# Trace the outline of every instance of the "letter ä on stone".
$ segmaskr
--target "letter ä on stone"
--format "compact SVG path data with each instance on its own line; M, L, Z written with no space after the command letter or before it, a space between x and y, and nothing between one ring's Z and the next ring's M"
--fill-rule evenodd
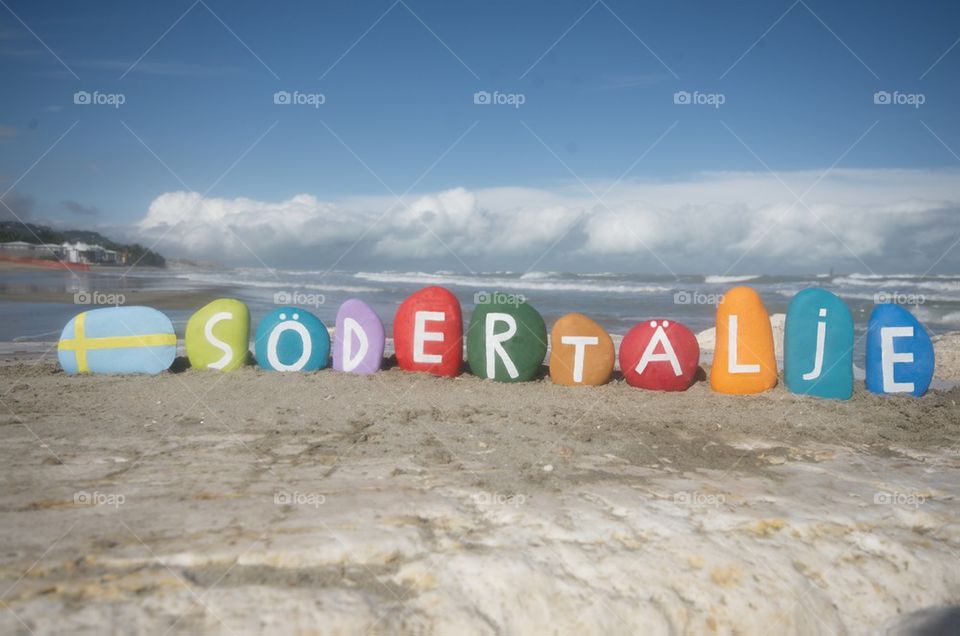
M638 388L666 391L683 391L690 387L694 380L699 366L700 348L695 335L683 324L668 319L655 319L637 324L630 330L621 343L619 360L622 372L627 383Z
M349 299L342 304L337 312L335 334L333 346L333 368L338 371L361 374L370 374L379 370L382 366L385 343L385 331L381 320L372 307L360 299Z
M793 297L787 311L784 335L784 380L788 390L794 393L834 399L849 399L853 392L853 368L854 324L852 315L845 302L829 291L811 288L802 290Z
M614 369L615 357L615 347L608 333L596 322L581 313L569 313L558 319L551 330L549 368L551 380L556 384L569 386L584 385L602 385L608 381Z
M248 307L239 300L222 298L213 301L200 309L191 316L187 323L185 331L185 348L191 367L199 369L213 369L223 371L233 371L244 365L248 354L250 327L250 317Z
M302 309L288 306L276 309L261 320L256 330L255 354L258 364L264 369L284 372L305 371L312 371L324 368L328 362L330 347L329 333L322 321L312 314Z
M731 394L747 394L761 392L774 387L778 380L773 335L769 317L762 301L755 290L745 285L727 291L717 308L716 343L710 378L711 387L715 392Z
M467 358L472 373L480 377L505 382L519 382L533 379L543 363L547 348L547 338L546 327L542 317L534 308L525 302L516 303L496 301L475 306L470 323L467 339ZM493 299L508 298L506 294L494 294Z
M880 394L906 393L919 398L928 390L933 378L935 366L934 350L931 339L924 328L910 312L900 306L892 304L882 304L875 307L869 318L866 351L866 386L869 391Z
M58 359L61 366L68 374L86 373L99 374L157 374L169 368L175 359L177 339L171 322L165 314L149 307L130 306L102 308L80 313L69 321L62 331L58 344Z
M434 286L419 290L404 300L396 312L393 330L394 344L398 365L402 370L430 373L436 375L453 377L460 373L463 360L463 327L460 304L455 295L445 288Z

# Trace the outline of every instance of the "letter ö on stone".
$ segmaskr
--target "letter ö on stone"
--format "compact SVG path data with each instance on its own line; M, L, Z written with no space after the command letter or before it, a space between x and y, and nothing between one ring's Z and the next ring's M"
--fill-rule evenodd
M282 307L265 316L259 324L256 332L255 353L258 364L266 370L290 372L295 371L311 371L323 368L327 365L330 348L330 340L329 333L322 321L312 314L302 309L291 307Z
M572 386L579 385L602 385L608 381L614 369L615 355L615 347L609 335L599 324L581 313L569 313L559 319L554 325L551 331L551 351L549 361L549 370L551 379L555 384Z
M919 398L927 391L934 375L935 361L932 341L924 328L910 312L900 306L892 304L882 304L875 307L869 318L866 351L866 387L870 392L881 394L907 393Z
M794 393L834 399L849 399L853 392L853 368L854 324L852 316L845 302L829 291L811 288L802 290L794 296L787 311L784 336L784 380L788 390Z
M544 360L547 348L546 326L540 314L529 304L494 301L476 306L471 317L467 340L467 357L472 373L480 377L505 382L514 382L530 380L536 375ZM493 298L509 298L504 294L494 294Z
M381 320L374 310L366 303L358 299L349 299L342 304L337 313L333 352L333 368L338 371L362 374L370 374L379 370L382 366L385 343L385 331Z
M248 307L242 302L234 299L217 299L206 305L192 315L187 323L185 331L185 345L187 356L193 368L232 371L241 367L246 361L249 343L250 319Z
M463 328L460 304L456 297L445 288L434 286L419 290L403 301L396 313L394 321L394 343L398 366L404 370L430 373L441 376L457 376L460 372L463 359Z
M747 394L761 392L774 387L777 382L777 371L773 335L769 317L762 301L756 291L749 287L742 286L731 289L724 294L724 301L717 306L716 343L710 378L711 386L715 392L734 394Z
M627 383L638 388L667 391L684 391L694 382L699 363L700 349L695 335L685 326L678 322L664 319L656 319L635 325L622 340L620 350L620 366Z
M148 307L130 306L103 308L80 313L69 321L62 331L58 345L58 359L63 369L69 374L85 373L100 374L157 374L169 368L175 359L177 339L171 322L165 314Z

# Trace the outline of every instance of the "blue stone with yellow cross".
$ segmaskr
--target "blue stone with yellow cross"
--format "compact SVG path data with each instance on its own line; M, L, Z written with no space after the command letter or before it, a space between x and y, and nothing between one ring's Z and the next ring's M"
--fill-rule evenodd
M58 358L61 366L69 374L85 373L102 374L156 374L168 369L175 359L177 339L170 319L160 311L148 307L131 306L101 308L80 313L69 321L62 331L58 345Z

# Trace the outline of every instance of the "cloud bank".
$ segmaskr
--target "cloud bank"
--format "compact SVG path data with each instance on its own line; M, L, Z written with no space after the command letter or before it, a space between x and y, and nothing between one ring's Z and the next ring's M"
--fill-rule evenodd
M205 198L193 192L170 192L157 197L135 229L148 240L162 239L158 246L164 253L215 260L234 264L289 263L297 254L312 254L311 264L332 265L347 249L351 258L384 265L421 262L425 268L458 263L478 270L498 262L501 268L522 269L538 261L570 272L605 264L611 268L703 272L749 264L770 271L821 271L834 266L882 272L906 268L925 271L960 237L960 171L836 170L822 178L820 172L760 173L708 173L681 180L657 182L595 182L551 189L523 188L454 189L408 196L402 203L391 197L351 197L327 201L305 193L277 203L246 198ZM957 267L959 249L943 258L940 265Z

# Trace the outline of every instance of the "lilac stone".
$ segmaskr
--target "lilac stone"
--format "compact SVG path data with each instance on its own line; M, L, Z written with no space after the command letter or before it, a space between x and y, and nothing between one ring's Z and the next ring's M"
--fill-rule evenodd
M382 366L385 343L385 330L382 322L374 310L366 303L358 299L349 299L340 306L337 313L333 352L333 366L336 371L364 374L370 374L379 370Z

